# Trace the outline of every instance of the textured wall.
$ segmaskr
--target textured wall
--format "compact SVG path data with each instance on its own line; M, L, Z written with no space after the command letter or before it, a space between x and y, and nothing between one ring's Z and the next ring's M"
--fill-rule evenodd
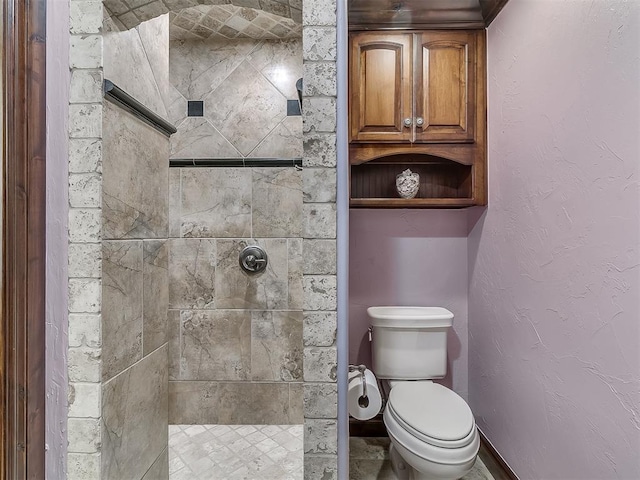
M511 0L489 29L489 208L469 236L470 311L469 377L471 406L480 427L522 479L640 479L640 378L639 345L640 233L638 176L640 172L638 133L640 127L639 88L640 3L623 1L593 2L542 2L530 0Z
M302 116L287 116L287 99L298 100L296 81L302 77L302 43L300 38L282 41L244 39L234 40L179 40L170 42L170 96L167 102L168 118L179 130L171 139L171 158L240 158L244 157L297 158L302 157ZM187 117L187 104L189 100L204 100L204 117Z
M296 168L284 168L172 168L170 172L169 308L170 330L170 424L302 424L302 176ZM265 248L269 261L266 271L255 275L244 274L238 263L239 252L246 246L256 244Z
M46 416L46 442L48 446L46 461L47 478L53 480L66 477L66 454L67 442L66 427L68 378L66 369L68 328L67 323L67 246L68 170L67 166L68 136L67 107L69 99L69 60L67 55L59 55L59 52L66 52L69 46L68 25L68 4L49 0L47 14L47 210L47 226L46 333L46 389L47 393Z
M442 306L452 311L455 316L452 330L448 333L448 375L442 382L467 399L467 215L465 210L406 210L352 209L350 213L349 316L349 363L363 363L371 368L371 349L367 332L369 321L366 311L367 307L377 305L401 305Z

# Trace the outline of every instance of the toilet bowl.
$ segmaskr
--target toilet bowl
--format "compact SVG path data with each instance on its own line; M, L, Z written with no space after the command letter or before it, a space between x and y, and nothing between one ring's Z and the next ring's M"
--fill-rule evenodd
M441 385L426 381L407 381L396 384L392 389L383 416L392 445L391 457L394 470L400 480L444 480L459 479L468 473L472 468L479 449L479 437L473 416L470 409L464 400L452 391Z
M393 469L399 480L453 480L461 478L470 471L474 464L479 448L479 436L473 415L465 400L451 390L431 380L445 377L446 371L446 334L452 324L453 314L446 309L439 307L371 307L367 310L371 320L373 369L377 376L387 382L390 390L383 417L391 442L390 453Z

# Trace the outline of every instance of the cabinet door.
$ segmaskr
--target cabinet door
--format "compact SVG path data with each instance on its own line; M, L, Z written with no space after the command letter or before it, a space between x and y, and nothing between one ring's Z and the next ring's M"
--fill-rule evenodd
M412 140L412 124L405 125L405 119L412 120L412 34L386 34L364 32L350 36L350 116L351 120L350 141L380 141L407 142Z
M473 142L474 138L475 119L476 33L467 31L451 32L432 31L416 34L416 61L415 90L416 142Z

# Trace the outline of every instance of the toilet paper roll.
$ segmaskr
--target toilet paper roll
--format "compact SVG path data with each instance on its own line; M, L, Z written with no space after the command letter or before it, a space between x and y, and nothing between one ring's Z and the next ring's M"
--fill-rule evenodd
M350 372L348 386L348 410L350 415L358 420L367 420L376 416L380 411L382 404L382 397L374 374L368 368L365 372L365 376L368 404L366 407L361 406L360 399L363 393L362 377L359 371Z

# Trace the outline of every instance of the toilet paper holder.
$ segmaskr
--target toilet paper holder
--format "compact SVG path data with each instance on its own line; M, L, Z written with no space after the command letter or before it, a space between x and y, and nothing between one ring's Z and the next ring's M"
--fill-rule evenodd
M360 375L362 382L362 395L358 399L358 405L362 408L367 408L369 404L369 399L367 393L367 386L365 374L366 366L361 364L362 365L349 365L349 372L358 371Z

